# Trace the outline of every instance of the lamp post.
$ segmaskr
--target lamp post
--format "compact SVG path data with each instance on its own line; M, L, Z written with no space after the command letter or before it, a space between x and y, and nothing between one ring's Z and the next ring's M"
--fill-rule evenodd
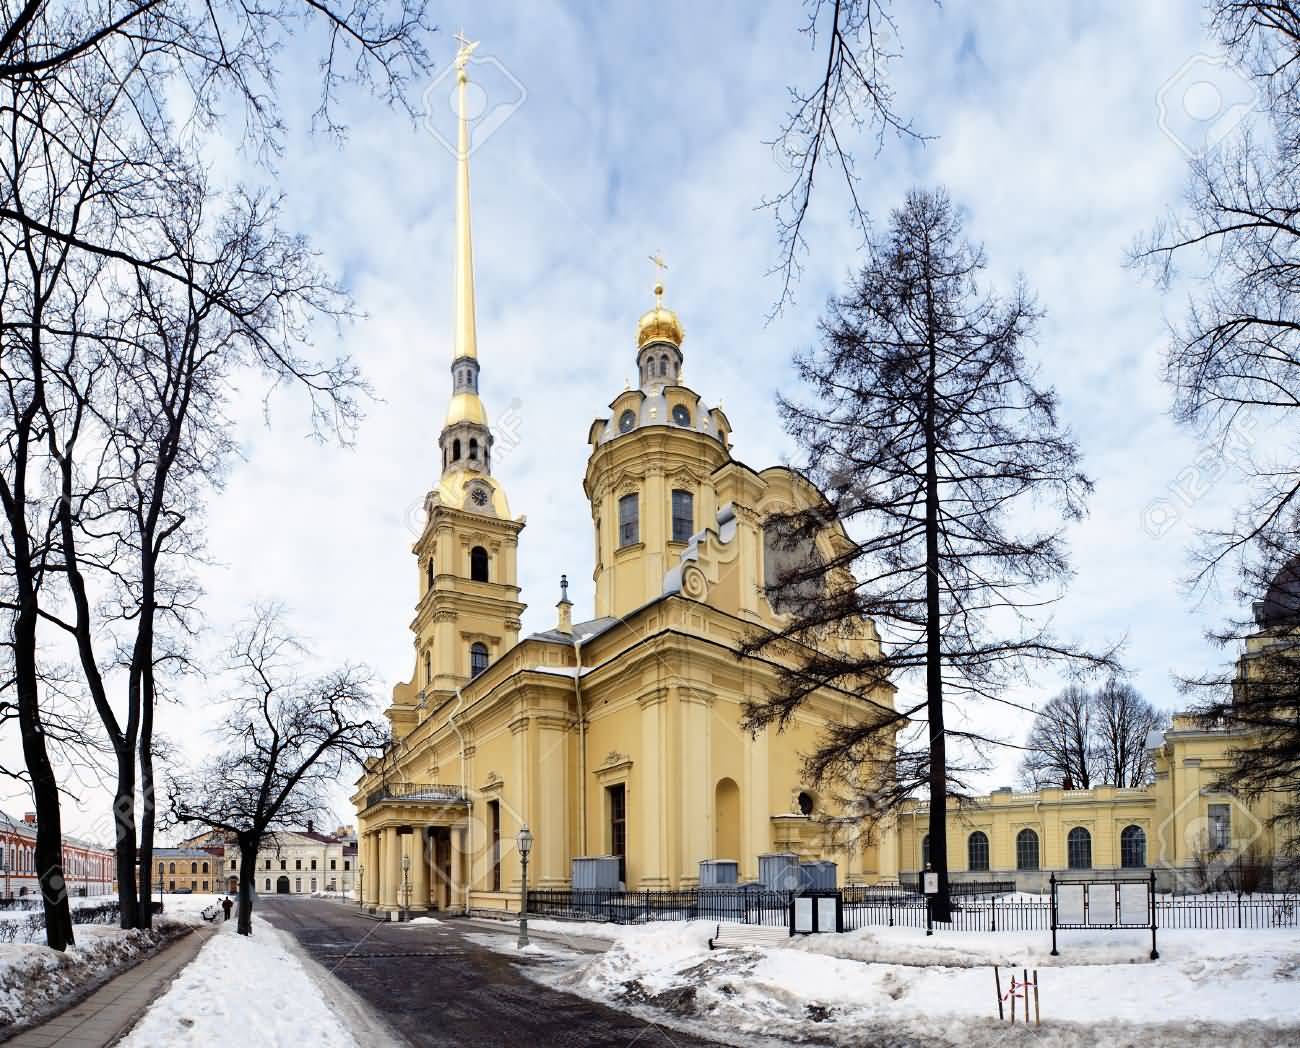
M534 842L534 838L527 824L523 824L517 836L516 844L521 858L521 904L519 934L517 946L521 949L529 945L527 925L528 892L527 883L527 869L529 854Z
M411 860L409 855L403 854L401 858L402 880L402 918L406 920L409 915L409 873Z
M365 868L364 864L358 864L357 870L358 876L358 882L357 891L359 908L364 909L364 878Z

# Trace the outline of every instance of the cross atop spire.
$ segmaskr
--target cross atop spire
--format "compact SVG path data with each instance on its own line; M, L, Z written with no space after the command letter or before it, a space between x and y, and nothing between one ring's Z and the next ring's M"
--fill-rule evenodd
M454 38L459 46L454 63L457 70L463 72L473 52L479 45L480 41L469 41L461 30Z
M649 256L649 260L654 264L658 272L654 288L654 292L656 297L656 308L661 307L664 288L663 289L662 273L669 267L663 258L661 252L657 250L655 253Z

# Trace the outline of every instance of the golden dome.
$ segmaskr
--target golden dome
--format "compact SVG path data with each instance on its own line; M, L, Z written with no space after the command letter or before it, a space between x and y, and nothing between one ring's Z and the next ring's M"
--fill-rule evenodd
M450 426L460 422L469 421L486 427L488 423L486 412L480 399L476 393L468 392L461 392L453 396L450 402L444 426Z
M684 337L683 328L676 313L662 305L663 284L655 284L656 306L643 314L638 324L638 349L654 341L665 341L679 347Z

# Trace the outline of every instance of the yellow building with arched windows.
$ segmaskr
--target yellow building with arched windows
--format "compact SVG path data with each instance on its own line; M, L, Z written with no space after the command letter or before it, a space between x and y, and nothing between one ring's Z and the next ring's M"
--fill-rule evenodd
M493 431L480 395L464 99L467 49L456 62L462 110L457 168L456 309L451 398L439 439L441 478L425 499L426 523L412 550L421 586L412 621L414 675L394 688L388 712L394 739L357 782L358 886L365 904L378 911L517 908L521 869L513 840L525 823L535 834L529 884L543 889L569 886L577 857L613 856L621 883L632 889L677 888L698 884L701 860L735 860L741 880L756 877L763 853L784 852L836 861L838 881L869 882L916 874L925 864L926 807L917 803L881 824L869 826L803 780L803 758L828 725L883 717L894 710L891 687L859 695L826 686L810 696L782 732L771 728L752 737L740 727L744 705L775 690L782 660L804 661L793 646L763 658L737 654L754 629L781 624L767 593L793 557L833 557L844 535L831 525L812 548L790 552L766 526L772 515L815 504L822 496L798 474L780 465L756 471L733 457L728 417L682 381L684 330L659 284L628 348L639 382L617 394L586 432L590 450L583 486L594 524L594 617L576 623L563 585L554 627L522 638L518 558L526 518L514 515L492 461ZM1218 860L1253 849L1272 855L1268 802L1253 808L1221 790L1216 778L1240 738L1182 719L1156 740L1156 782L1143 790L999 792L947 813L954 879L1017 878L1022 888L1039 889L1050 871L1161 870L1176 882L1209 846ZM834 638L858 655L880 650L876 628L866 621L859 636Z
M741 877L754 877L760 853L791 850L809 858L837 858L841 878L873 879L882 873L875 847L850 849L833 798L819 797L802 779L802 755L827 723L880 716L893 705L889 687L867 698L828 688L814 695L786 729L750 736L739 727L743 704L772 690L779 667L768 658L737 658L738 647L754 627L778 622L764 590L781 555L763 525L769 515L821 498L805 480L784 466L755 470L732 457L728 417L681 381L684 331L657 284L654 306L641 317L631 346L640 382L618 394L587 431L590 453L584 484L593 519L595 615L578 623L563 589L554 627L522 639L517 557L526 518L512 515L503 484L492 469L493 433L480 395L470 223L468 151L462 138L457 174L456 314L451 399L440 437L441 480L425 499L426 523L413 548L421 589L412 623L415 675L395 688L388 712L395 743L364 772L353 798L358 814L358 879L365 902L378 909L516 907L521 872L512 841L524 822L536 836L529 883L543 888L569 885L574 857L617 856L621 881L633 889L695 885L701 859L736 859ZM836 641L866 651L879 645L869 624L861 636ZM466 83L465 61L457 59L460 90Z

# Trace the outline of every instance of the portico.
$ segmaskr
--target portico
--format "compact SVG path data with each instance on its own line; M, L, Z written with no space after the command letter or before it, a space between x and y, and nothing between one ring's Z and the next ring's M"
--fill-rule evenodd
M465 835L468 831L469 806L458 786L408 783L381 787L370 794L358 823L358 857L363 871L361 905L375 913L422 913L431 909L461 911L467 908L467 880Z

